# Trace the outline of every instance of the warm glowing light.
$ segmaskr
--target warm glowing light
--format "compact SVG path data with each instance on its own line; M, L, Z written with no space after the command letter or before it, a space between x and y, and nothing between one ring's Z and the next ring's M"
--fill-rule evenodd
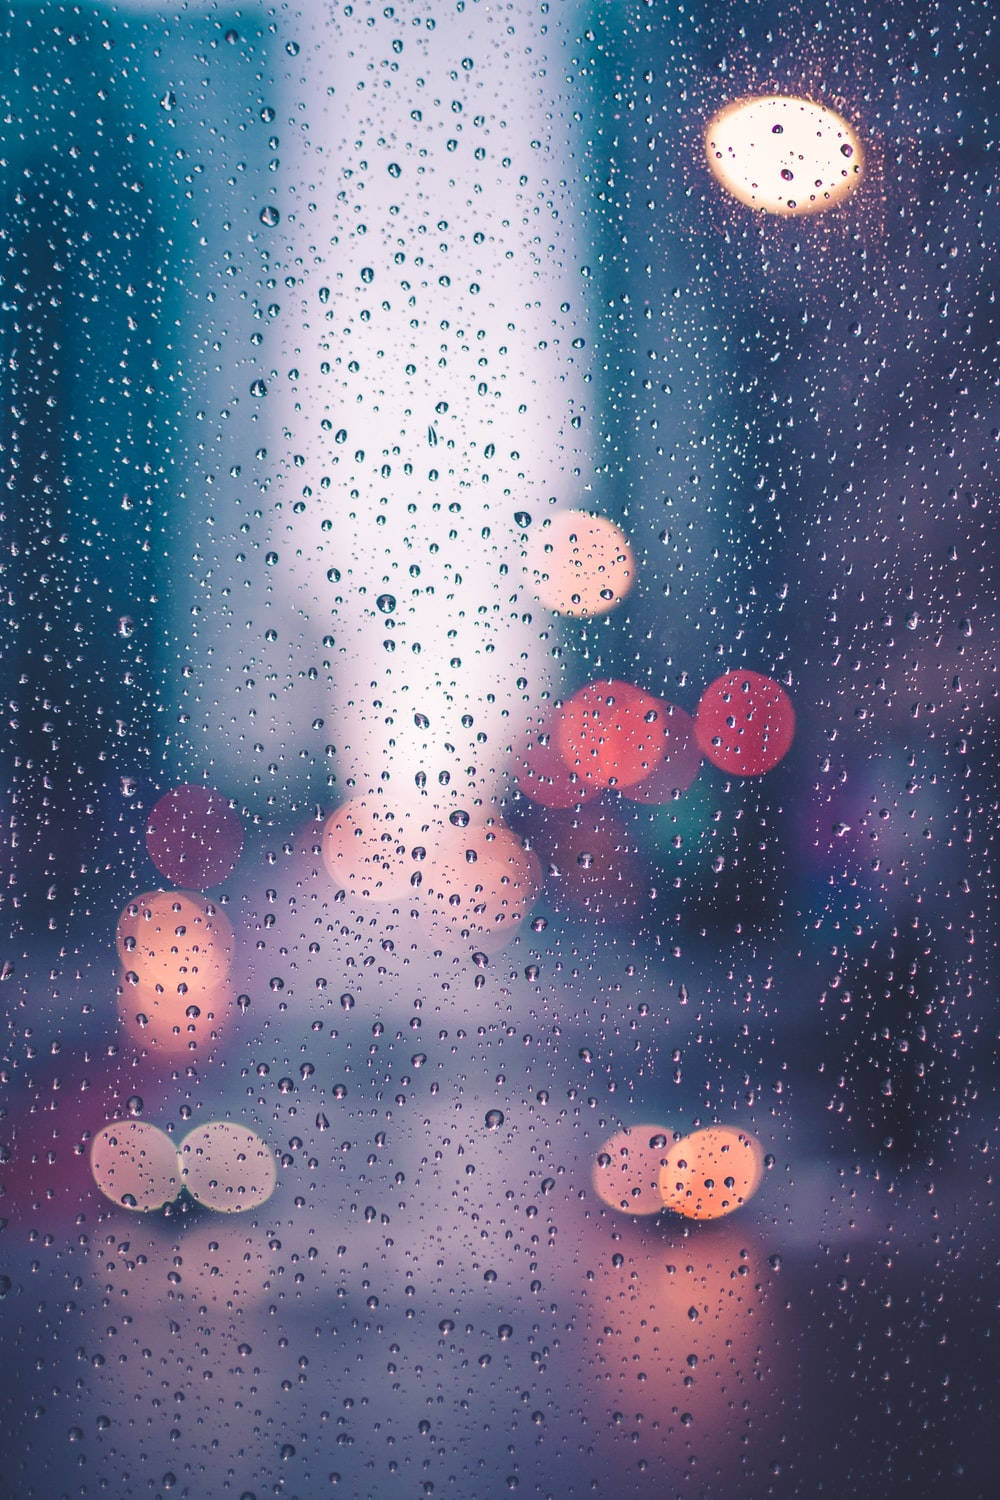
M585 781L566 765L555 739L555 716L551 716L544 726L530 735L515 754L514 765L518 788L528 798L538 804L553 809L568 809L599 795L601 788L592 781Z
M662 726L663 705L659 699L625 682L609 680L589 684L575 693L565 706L556 728L557 743L566 765L577 773L581 780L600 789L610 785L622 787L640 781L663 760L666 746Z
M182 1141L179 1152L182 1184L196 1201L209 1208L221 1212L234 1213L258 1208L270 1198L276 1184L277 1172L274 1155L264 1141L251 1129L231 1122L219 1121L195 1127Z
M624 532L608 518L575 510L562 510L535 528L528 541L527 562L532 587L543 606L561 614L578 617L601 615L615 607L630 592L635 576L635 561L629 541Z
M105 1196L121 1206L137 1211L156 1209L173 1200L181 1190L176 1149L166 1133L157 1127L141 1120L126 1120L106 1125L93 1139L90 1154L91 1171L96 1185Z
M687 790L694 781L701 763L701 753L697 743L694 721L685 711L676 706L661 700L659 726L663 735L664 749L662 760L650 773L634 784L621 788L623 795L633 801L651 804L666 804Z
M662 1211L663 1201L660 1186L660 1174L668 1158L668 1149L673 1140L673 1135L660 1125L639 1125L624 1128L604 1143L597 1154L592 1171L593 1188L605 1206L627 1214L652 1215Z
M714 1126L696 1131L671 1145L660 1173L659 1184L663 1206L688 1218L703 1220L723 1217L745 1204L758 1188L763 1174L763 1154L757 1139L747 1132L726 1126Z
M696 716L696 737L701 750L717 766L729 773L743 776L761 774L777 765L790 748L795 733L795 713L788 695L777 682L757 672L742 670L731 672L719 678L706 689L699 703Z
M201 889L223 881L235 867L243 846L242 822L219 792L197 785L181 785L161 797L153 807L148 820L146 834L147 849L158 870L169 880L190 889Z
M401 900L411 893L412 877L419 872L429 844L440 838L440 821L423 818L419 810L391 804L383 805L371 798L360 797L342 804L328 819L323 833L323 857L327 870L338 886L366 899L376 901Z
M542 887L542 869L539 859L509 828L491 818L484 824L471 824L463 828L450 825L437 846L431 849L421 888L421 902L430 906L435 922L453 937L465 938L485 948L502 947L515 933L536 900Z
M168 993L176 993L182 984L191 997L218 989L227 978L233 951L233 931L227 918L212 901L196 893L156 891L139 896L129 903L119 920L117 932L118 951L126 974L134 974L143 985L160 986Z
M711 120L705 132L705 148L711 169L722 186L745 205L781 215L799 215L817 212L844 200L859 185L865 164L858 137L848 122L828 107L800 98L779 95L744 99L728 105Z
M228 985L204 991L198 986L193 992L176 987L172 990L143 981L132 982L122 975L118 988L118 1006L121 1023L133 1043L147 1052L150 1057L168 1064L193 1052L203 1057L219 1039L220 1032L230 1018L233 1007L233 993Z

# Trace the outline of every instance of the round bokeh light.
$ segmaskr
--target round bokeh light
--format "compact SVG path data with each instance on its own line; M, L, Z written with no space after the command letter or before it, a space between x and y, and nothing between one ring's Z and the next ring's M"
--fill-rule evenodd
M167 879L189 889L200 889L217 884L232 872L242 851L243 831L241 820L219 792L199 785L181 785L159 798L149 816L146 833L147 849L154 864Z
M791 746L795 731L795 713L787 693L777 682L755 671L741 670L730 672L715 680L703 693L696 714L696 737L702 752L719 768L731 774L746 776L763 774L778 764Z
M543 727L528 736L514 756L514 768L518 789L533 802L551 809L570 809L599 795L601 788L592 781L584 780L566 764L556 742L553 719Z
M143 894L129 903L120 917L117 930L118 953L127 974L134 974L142 984L161 987L166 993L176 993L182 984L191 997L218 989L227 979L233 952L233 930L226 916L211 900L196 893L156 891Z
M131 1041L151 1058L170 1065L180 1057L194 1053L203 1058L220 1039L220 1033L230 1018L233 1007L233 993L228 984L204 991L198 986L193 993L182 987L171 990L142 981L133 982L122 975L118 988L118 1007L120 1020Z
M743 204L778 215L791 216L815 213L845 200L861 182L865 165L859 139L850 124L829 107L792 96L777 95L745 98L728 105L711 119L705 131L705 147L709 165L720 184Z
M434 920L451 938L467 938L478 947L499 948L512 938L540 894L543 878L540 860L509 828L491 819L484 823L449 829L430 853L420 899L430 903Z
M605 614L623 600L631 589L635 576L635 562L631 546L624 532L609 518L576 510L564 510L558 512L533 530L528 542L527 565L531 584L538 599L545 607L564 615L580 618Z
M660 1187L661 1174L674 1136L662 1126L653 1124L626 1127L612 1136L601 1147L593 1163L592 1176L594 1191L605 1205L621 1213L645 1216L661 1213L664 1205Z
M763 1173L763 1154L759 1143L751 1133L727 1126L712 1126L693 1132L672 1144L660 1172L659 1183L662 1206L687 1218L702 1220L724 1217L744 1205L759 1187Z
M600 789L610 785L624 787L640 781L656 767L664 757L666 746L663 733L661 700L626 682L607 680L590 683L575 693L565 706L556 726L556 740L565 763L582 781Z
M90 1152L90 1165L94 1181L103 1195L119 1205L134 1211L156 1210L174 1199L181 1189L176 1149L166 1133L152 1124L139 1120L125 1120L106 1125L94 1136Z
M350 893L372 901L400 901L411 893L412 876L420 869L429 840L438 836L437 828L430 829L418 810L389 804L385 806L371 798L359 797L342 804L328 819L323 832L323 859L331 878Z
M270 1198L276 1184L277 1170L274 1154L257 1133L244 1126L225 1121L217 1121L195 1127L183 1139L178 1153L182 1183L193 1198L204 1206L219 1212L235 1213L259 1208Z
M682 709L661 699L659 724L663 737L663 757L650 773L634 784L621 787L622 795L633 801L656 805L666 804L690 788L696 777L701 763L701 752L697 742L694 719Z

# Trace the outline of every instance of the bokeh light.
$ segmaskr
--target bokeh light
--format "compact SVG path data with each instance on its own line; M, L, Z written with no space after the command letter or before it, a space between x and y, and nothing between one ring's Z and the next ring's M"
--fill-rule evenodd
M270 1198L276 1184L277 1170L274 1154L257 1133L247 1127L227 1121L216 1121L195 1127L183 1139L178 1153L183 1185L194 1199L204 1206L219 1212L235 1213L259 1208Z
M663 755L658 765L639 781L621 788L622 794L632 801L657 805L665 804L689 789L696 777L701 763L701 753L696 737L694 719L680 708L661 699L659 726L663 736Z
M569 809L599 795L601 788L591 780L584 780L566 764L555 738L556 715L551 715L542 727L529 734L514 754L513 767L518 788L531 801L551 809Z
M660 1213L664 1207L660 1184L661 1173L668 1159L668 1151L674 1136L661 1125L652 1124L626 1127L605 1141L596 1156L592 1170L593 1189L605 1205L620 1212L644 1216Z
M848 122L830 108L799 97L777 95L743 99L728 105L711 120L705 131L705 149L711 169L722 186L742 203L780 216L812 214L844 200L858 185L863 177L864 160L858 137Z
M795 713L787 693L776 681L755 671L742 670L730 672L715 680L703 693L696 713L696 734L698 743L705 756L721 769L731 774L747 776L767 772L779 763L790 747L795 734Z
M192 992L183 986L170 989L141 980L134 982L122 974L117 988L119 1019L130 1040L153 1060L169 1065L180 1057L195 1053L203 1060L220 1039L222 1031L231 1017L234 1003L232 987L227 984L204 990L197 984Z
M242 850L243 832L241 820L219 792L202 786L184 784L173 789L158 800L149 815L146 833L147 849L154 864L167 879L189 889L200 889L217 884L233 872Z
M746 1203L759 1187L763 1173L763 1151L753 1134L728 1126L713 1126L698 1130L671 1144L659 1177L662 1206L685 1217L700 1220L720 1218L731 1213Z
M133 973L142 984L161 987L167 994L177 993L181 984L192 997L217 990L227 979L233 952L233 930L225 914L209 899L192 892L168 892L162 890L143 894L129 902L119 920L117 931L118 953L127 975Z
M328 819L323 832L323 857L327 870L339 887L370 901L399 901L411 893L412 877L420 868L428 843L440 837L440 820L427 820L418 809L390 803L384 805L369 797L359 797L342 804Z
M663 733L661 700L626 682L608 680L590 683L575 693L565 706L556 726L557 743L566 765L577 773L581 780L599 789L611 785L622 787L637 782L650 773L663 759L666 746Z
M176 1148L164 1131L146 1121L130 1119L109 1124L99 1131L91 1143L90 1164L93 1178L102 1194L117 1204L135 1211L154 1210L173 1200L181 1189Z
M635 576L635 561L631 546L624 532L609 518L576 510L562 510L534 528L528 540L527 561L531 585L540 602L547 608L564 615L579 617L602 615L614 608L630 592Z
M538 857L511 829L491 818L484 823L449 828L430 852L420 898L431 905L432 920L451 938L467 938L476 945L491 950L501 947L513 936L535 902L542 888L542 868Z

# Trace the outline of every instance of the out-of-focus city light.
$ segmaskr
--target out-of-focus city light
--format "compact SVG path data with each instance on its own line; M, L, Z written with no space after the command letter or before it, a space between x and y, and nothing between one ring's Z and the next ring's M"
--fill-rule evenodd
M625 681L608 680L590 683L575 693L566 705L556 727L557 744L565 762L584 781L599 788L610 786L627 786L641 780L663 759L666 747L661 724L662 701Z
M758 1188L763 1174L763 1154L758 1141L750 1133L727 1126L712 1126L694 1132L673 1143L666 1153L659 1179L662 1206L685 1217L702 1220L723 1217L745 1204Z
M661 699L659 724L664 744L663 756L659 764L646 776L636 783L621 787L622 794L630 800L651 804L665 804L687 790L694 781L701 763L701 752L697 742L694 720L682 709Z
M326 823L323 838L323 857L326 868L339 887L370 901L399 901L410 893L412 876L421 869L422 854L429 842L440 837L440 819L432 820L417 808L391 803L383 806L372 797L358 797L343 804L335 810Z
M551 809L568 809L599 795L601 788L594 781L582 779L577 772L567 765L554 737L555 716L551 716L543 728L529 734L515 754L513 768L519 790L532 801Z
M508 828L492 819L483 824L449 828L439 843L430 852L422 890L423 898L432 902L434 921L450 935L461 937L467 934L475 944L489 948L503 946L514 933L537 899L542 885L542 869L538 857Z
M629 540L619 526L606 517L577 510L563 510L537 525L529 536L526 556L531 586L542 605L558 613L576 618L606 614L625 598L632 588L635 576L635 560Z
M143 894L129 902L119 920L117 931L118 953L126 973L134 973L140 982L174 993L182 983L192 996L216 990L227 980L233 952L233 931L227 917L210 899L191 892L169 892L160 890Z
M200 889L217 884L233 872L242 850L243 832L241 820L220 793L202 786L185 784L173 789L158 800L149 815L146 832L147 849L155 867L169 880L188 889Z
M135 1211L146 1211L156 1209L173 1200L181 1189L176 1148L164 1131L145 1121L131 1119L108 1124L94 1136L90 1152L91 1173L99 1190L116 1204Z
M661 1125L651 1124L626 1127L612 1136L601 1147L593 1164L592 1175L594 1191L605 1205L622 1213L646 1216L660 1213L664 1207L660 1184L661 1174L668 1160L668 1151L674 1136Z
M755 671L740 670L730 672L715 680L703 693L696 713L696 737L701 750L715 765L728 773L745 776L762 774L778 764L791 746L795 731L795 712L787 693L777 682Z
M276 1162L271 1150L255 1131L229 1121L216 1121L195 1127L183 1138L178 1153L182 1183L192 1197L204 1206L220 1212L235 1213L258 1208L270 1198L277 1180Z
M151 1058L168 1064L194 1052L202 1059L219 1038L233 1010L233 992L227 983L215 989L202 990L198 985L190 992L182 986L171 988L141 980L134 983L122 975L118 987L118 1010L122 1026L132 1042Z
M742 99L730 104L713 117L705 131L705 149L711 169L722 186L742 203L780 216L811 214L845 200L860 183L864 169L863 153L857 136L850 124L832 109L803 98L779 95Z

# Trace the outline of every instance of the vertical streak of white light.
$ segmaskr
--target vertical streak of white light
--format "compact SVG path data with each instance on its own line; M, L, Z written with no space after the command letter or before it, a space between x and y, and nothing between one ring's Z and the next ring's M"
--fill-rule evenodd
M438 7L406 2L394 7L362 3L321 14L309 9L284 26L294 138L283 142L275 247L287 245L285 346L276 360L284 453L271 537L279 554L272 607L290 637L333 635L330 690L293 696L293 721L279 702L266 712L272 734L291 740L318 704L337 747L341 784L406 796L420 771L435 788L445 772L452 796L490 798L505 756L546 679L545 614L521 587L518 513L539 517L553 499L573 502L587 478L587 349L569 136L573 128L562 53L576 6L564 6L558 26L528 0Z

